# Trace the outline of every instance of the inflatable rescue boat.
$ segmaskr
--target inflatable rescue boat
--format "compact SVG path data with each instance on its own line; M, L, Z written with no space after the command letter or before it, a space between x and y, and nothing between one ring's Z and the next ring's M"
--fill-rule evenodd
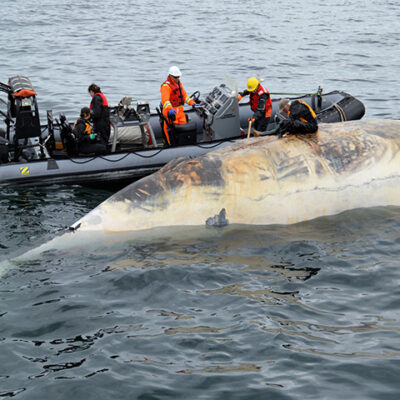
M8 84L0 83L0 90L7 94L7 100L0 99L6 107L6 111L0 111L4 118L5 128L0 130L0 185L26 185L30 186L56 184L100 185L104 188L113 185L124 185L155 172L170 161L179 157L195 157L226 145L234 141L247 139L248 120L252 114L249 103L239 104L236 92L224 84L214 87L203 99L197 91L192 96L198 104L197 108L187 110L188 123L177 127L171 131L171 145L166 146L162 131L163 118L161 110L157 109L152 113L148 102L138 102L132 105L131 98L124 98L116 105L110 107L112 130L106 154L99 155L71 155L67 150L67 142L71 129L71 125L62 113L58 118L53 118L52 110L48 110L46 124L41 124L40 120L36 93L29 79L19 75L9 79ZM320 89L315 93L291 98L300 99L310 105L315 112L320 123L330 123L361 119L365 112L363 102L340 90L324 93ZM279 122L278 105L280 98L275 98L271 95L273 103L271 121L265 134L275 133Z

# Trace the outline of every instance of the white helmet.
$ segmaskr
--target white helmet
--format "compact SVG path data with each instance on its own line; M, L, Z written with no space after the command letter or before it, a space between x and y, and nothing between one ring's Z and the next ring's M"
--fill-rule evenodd
M182 74L180 70L177 66L171 66L169 69L168 74L174 77L178 77L178 78L182 76Z

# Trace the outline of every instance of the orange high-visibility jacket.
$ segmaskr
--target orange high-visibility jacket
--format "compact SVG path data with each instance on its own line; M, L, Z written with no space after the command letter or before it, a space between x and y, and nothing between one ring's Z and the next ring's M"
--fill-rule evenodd
M255 91L250 93L250 106L253 112L254 112L258 109L260 97L266 94L268 94L268 99L266 99L265 104L264 111L267 118L271 116L272 106L272 102L271 97L268 90L264 88L260 83Z
M161 101L163 109L163 112L167 113L171 108L177 109L185 104L193 105L196 102L188 96L185 89L180 81L177 83L168 77L167 79L161 86Z

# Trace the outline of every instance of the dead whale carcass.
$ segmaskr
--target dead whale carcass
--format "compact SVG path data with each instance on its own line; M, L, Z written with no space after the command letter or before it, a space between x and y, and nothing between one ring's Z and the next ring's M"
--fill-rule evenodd
M77 230L102 230L107 232L132 231L164 226L201 225L224 209L229 223L242 224L290 224L326 215L331 215L354 208L393 205L400 205L400 121L371 119L333 124L321 124L317 135L293 135L281 138L273 136L250 139L194 159L173 161L156 173L132 184L111 197L74 224L71 228Z

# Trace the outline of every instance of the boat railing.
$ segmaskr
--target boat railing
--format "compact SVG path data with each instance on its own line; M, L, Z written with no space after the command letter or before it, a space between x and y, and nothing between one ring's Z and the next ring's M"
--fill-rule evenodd
M154 148L158 147L154 132L150 123L150 108L148 102L138 102L136 109L130 106L133 98L128 97L124 97L118 104L110 108L110 120L112 127L113 125L114 133L111 143L111 152L113 153L116 151L119 139L118 128L125 125L127 121L137 121L141 132L141 140L143 148Z

